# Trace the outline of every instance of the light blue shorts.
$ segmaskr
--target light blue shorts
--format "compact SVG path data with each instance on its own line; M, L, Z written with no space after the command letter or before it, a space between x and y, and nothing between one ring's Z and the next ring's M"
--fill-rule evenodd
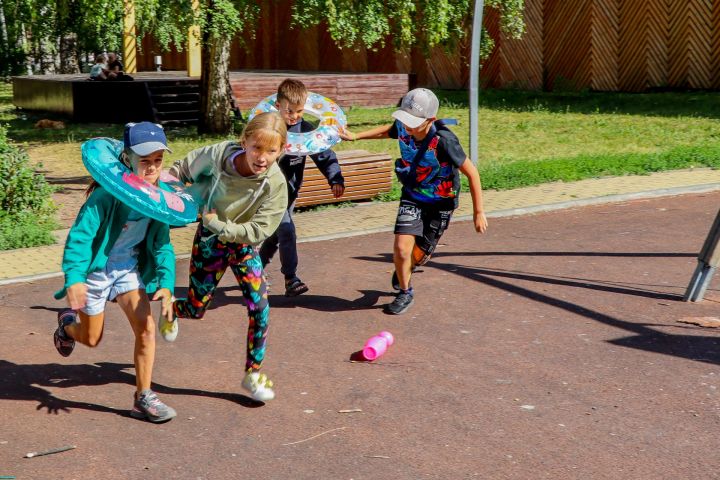
M107 265L103 271L97 271L89 274L85 283L88 286L86 306L80 310L89 315L97 315L104 311L106 302L114 300L118 295L132 291L145 288L136 265L129 267L131 268Z

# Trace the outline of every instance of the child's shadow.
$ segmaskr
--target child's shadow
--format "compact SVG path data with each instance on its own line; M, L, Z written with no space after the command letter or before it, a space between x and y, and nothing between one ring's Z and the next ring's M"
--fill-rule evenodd
M377 305L381 297L390 295L386 292L373 290L359 290L361 296L354 300L350 300L334 296L322 295L304 294L293 297L286 297L283 293L272 294L272 288L268 297L271 308L295 308L299 307L324 312L337 312L357 310L369 310L382 308L382 305ZM217 288L210 307L217 308L234 304L246 304L238 286Z
M135 386L135 376L125 370L132 369L134 365L103 362L92 364L64 365L54 363L48 364L16 364L0 359L0 399L38 401L37 411L47 409L47 414L69 413L72 408L129 416L129 411L116 409L102 405L59 398L40 386L67 388L82 386L97 386L117 383ZM192 395L223 399L236 403L248 408L256 408L264 404L240 394L223 392L212 392L201 390L170 387L153 382L153 390L161 394L174 395Z

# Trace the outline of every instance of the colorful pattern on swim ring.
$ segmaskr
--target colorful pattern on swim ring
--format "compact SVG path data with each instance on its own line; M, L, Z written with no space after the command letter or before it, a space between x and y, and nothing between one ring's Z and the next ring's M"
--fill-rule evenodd
M302 156L321 152L329 149L341 141L338 130L347 126L347 120L345 114L337 104L328 98L316 93L308 92L305 108L305 112L320 119L318 127L310 132L300 133L288 132L288 139L285 149L287 154ZM248 120L261 113L278 111L275 106L276 100L276 93L264 99L250 111Z
M119 159L124 147L122 142L111 138L94 138L83 143L81 147L83 163L93 178L117 199L134 210L146 216L170 225L181 226L197 220L198 208L191 195L186 192L179 181L168 175L161 178L172 180L169 182L159 181L157 186L151 184L136 175L122 163Z

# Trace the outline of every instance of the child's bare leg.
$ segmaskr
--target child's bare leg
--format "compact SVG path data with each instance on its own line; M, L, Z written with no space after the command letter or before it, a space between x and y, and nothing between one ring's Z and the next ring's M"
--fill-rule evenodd
M117 296L116 300L128 318L135 335L134 361L136 373L137 393L150 388L155 355L155 326L149 301L144 290L134 290Z
M413 264L413 249L415 245L415 235L397 234L395 236L393 260L398 279L399 286L403 290L407 290L410 284L410 280Z
M96 347L100 342L102 338L104 327L104 312L94 315L89 315L79 310L77 314L80 322L71 324L64 327L67 335L76 341L90 347Z

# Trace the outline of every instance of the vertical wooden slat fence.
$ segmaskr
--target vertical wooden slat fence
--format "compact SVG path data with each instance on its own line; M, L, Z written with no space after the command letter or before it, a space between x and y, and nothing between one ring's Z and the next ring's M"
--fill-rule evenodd
M560 0L544 0L544 32L543 53L545 77L545 88L579 89L586 85L589 68L590 42L590 13L592 0L578 0L574 1Z
M591 27L589 87L594 90L606 91L616 89L618 84L619 72L619 0L595 0L592 4L590 23Z

